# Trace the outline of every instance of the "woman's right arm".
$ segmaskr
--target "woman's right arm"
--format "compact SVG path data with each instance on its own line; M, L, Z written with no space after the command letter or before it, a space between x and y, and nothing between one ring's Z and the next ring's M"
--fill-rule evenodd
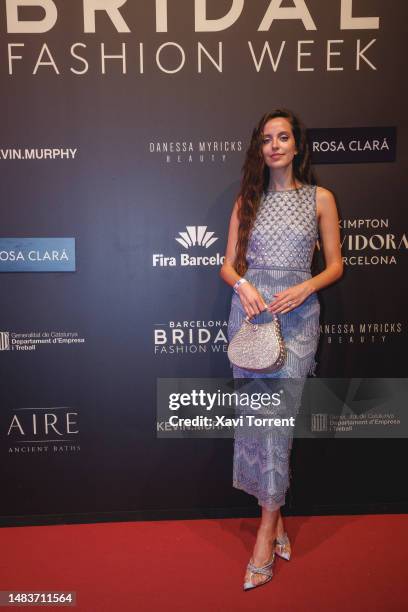
M236 259L236 250L238 239L238 231L239 225L238 210L241 202L238 198L234 205L230 220L227 245L224 262L220 270L220 277L228 284L232 287L241 278L234 268L234 264ZM252 317L257 315L264 310L267 305L258 291L250 282L245 282L238 287L237 291L241 302L247 316Z

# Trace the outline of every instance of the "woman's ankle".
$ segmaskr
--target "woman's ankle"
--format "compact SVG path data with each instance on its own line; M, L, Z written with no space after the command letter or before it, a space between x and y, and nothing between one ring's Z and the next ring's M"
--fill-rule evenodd
M258 529L257 536L259 536L264 539L273 540L276 538L277 530L276 525L275 527L267 525L261 525Z

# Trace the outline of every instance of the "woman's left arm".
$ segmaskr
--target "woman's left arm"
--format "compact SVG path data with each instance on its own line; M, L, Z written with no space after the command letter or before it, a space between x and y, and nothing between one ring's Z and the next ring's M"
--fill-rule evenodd
M335 199L332 193L328 190L317 186L316 197L317 215L320 235L323 246L324 259L326 265L324 271L314 276L305 282L311 287L311 293L317 291L326 286L334 282L342 276L343 272L343 264L341 252L340 236L339 219Z
M325 267L324 271L296 285L274 294L275 300L268 305L268 311L285 314L298 306L313 293L334 282L342 276L343 272L343 263L341 253L339 219L335 199L332 193L328 190L321 187L317 187L316 192L316 199L317 217L320 235L322 242L325 261Z

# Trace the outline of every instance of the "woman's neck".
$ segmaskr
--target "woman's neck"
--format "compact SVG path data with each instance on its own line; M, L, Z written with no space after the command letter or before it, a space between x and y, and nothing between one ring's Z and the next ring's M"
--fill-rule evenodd
M268 186L268 191L284 191L293 189L301 187L301 183L297 181L293 180L291 182L283 181L278 181L274 180L276 181L270 181L270 182Z

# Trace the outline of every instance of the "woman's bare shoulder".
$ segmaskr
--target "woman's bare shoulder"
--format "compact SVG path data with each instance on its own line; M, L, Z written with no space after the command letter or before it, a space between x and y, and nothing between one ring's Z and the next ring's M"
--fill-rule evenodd
M316 186L316 198L321 200L323 201L332 200L334 199L334 195L332 191L322 186Z
M316 191L316 203L317 215L320 220L322 214L326 213L329 214L333 214L336 209L336 202L334 194L331 190L321 186L317 186Z

